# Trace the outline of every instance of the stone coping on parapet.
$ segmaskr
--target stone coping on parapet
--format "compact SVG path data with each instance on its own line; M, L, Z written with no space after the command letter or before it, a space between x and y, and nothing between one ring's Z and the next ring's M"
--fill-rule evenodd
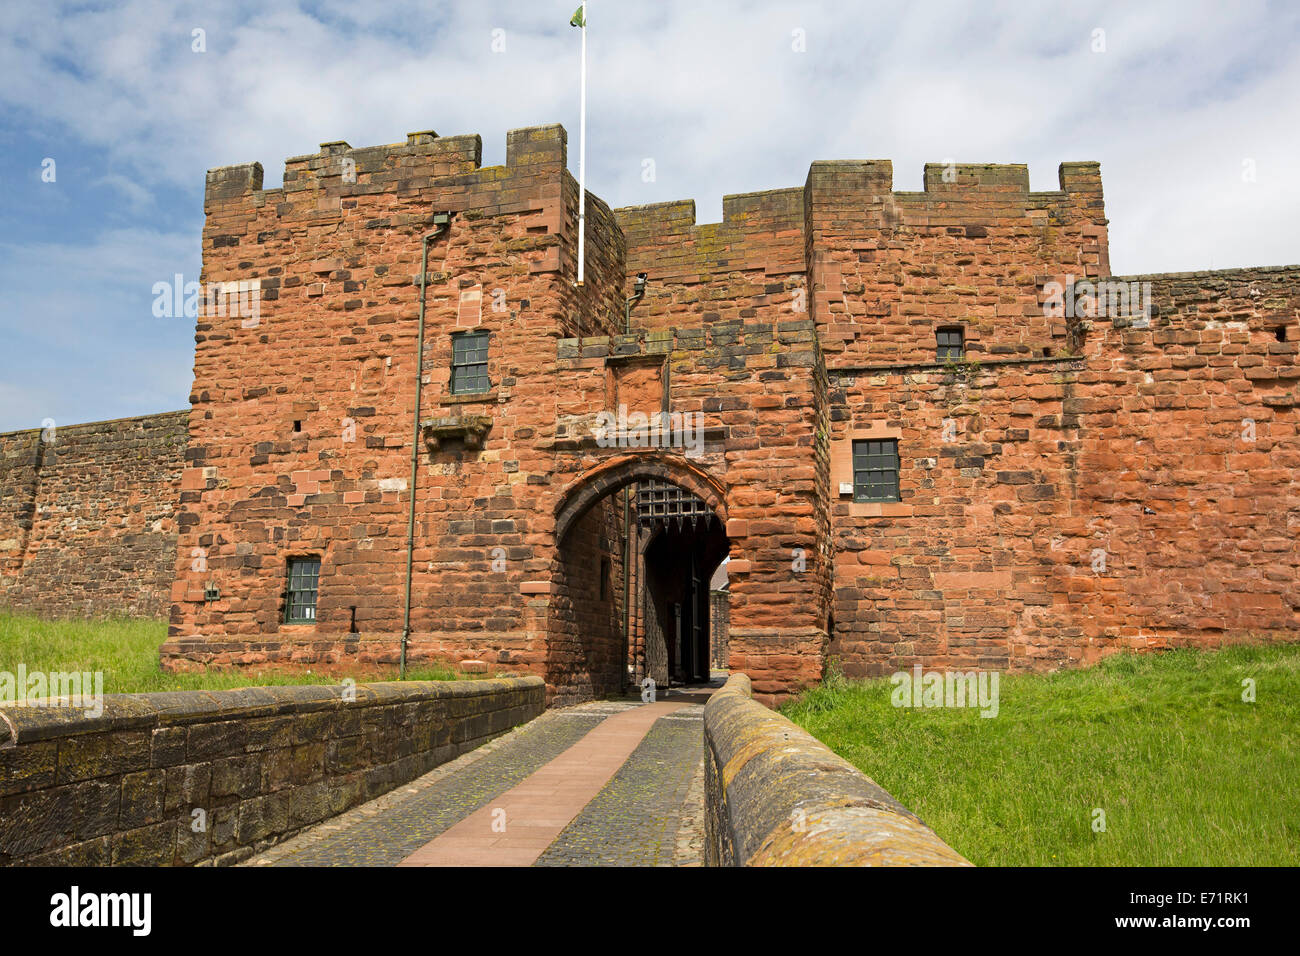
M951 848L910 811L868 777L794 723L753 700L750 679L742 673L733 673L722 690L713 694L704 709L706 791L706 861L712 865L753 866L970 866L970 862Z
M0 705L0 865L74 866L217 865L235 864L286 838L389 791L542 713L546 685L539 676L481 680L252 687L237 690L108 695L70 707Z
M185 416L187 421L190 414L189 409L162 412L122 417L113 419L55 425L58 431L75 429L81 431L106 426L112 426L130 422L142 422L155 421L171 417ZM48 426L35 426L29 428L0 432L0 438L42 431Z
M1300 263L1287 265L1246 266L1204 270L1134 274L1112 275L1091 280L1095 281L1139 281L1207 279L1221 279L1237 277L1245 278L1250 273L1300 273Z
M677 222L683 226L698 230L714 227L747 225L774 228L790 228L802 231L804 216L804 187L798 186L723 195L722 201L723 218L716 222L698 223L695 199L670 200L615 208L611 211L624 229L633 228L639 224Z
M239 720L427 700L473 697L546 686L540 677L531 675L473 680L372 682L349 685L275 685L211 691L176 691L133 694L105 694L101 714L88 714L83 706L62 706L63 698L28 704L0 703L0 749L55 738L220 721Z

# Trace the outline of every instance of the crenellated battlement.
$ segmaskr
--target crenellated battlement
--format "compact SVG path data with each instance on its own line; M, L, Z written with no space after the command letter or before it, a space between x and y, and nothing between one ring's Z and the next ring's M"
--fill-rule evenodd
M321 143L318 152L286 158L282 187L263 191L263 164L257 162L214 168L207 172L205 208L210 214L219 203L251 199L260 204L268 200L297 202L311 192L354 197L415 188L434 184L469 185L549 169L563 169L567 161L567 133L561 125L556 124L511 130L507 134L507 157L505 166L482 168L482 138L477 134L442 137L432 130L409 132L405 142L355 148L343 140Z
M1018 191L1029 192L1029 174L1027 164L986 164L926 163L923 174L924 192L964 192L968 190Z
M239 198L250 193L262 191L263 179L263 168L260 162L212 168L207 171L205 191L205 209L211 205L220 201Z
M896 191L893 187L893 166L890 160L833 160L812 162L805 186L723 196L723 218L721 223L697 223L695 200L677 200L615 209L620 224L628 234L684 235L711 227L734 226L743 229L802 228L806 211L846 193L859 194L864 202L889 200L903 209L934 202L1008 202L1035 209L1064 204L1080 205L1101 198L1100 166L1095 162L1063 162L1058 169L1060 190L1031 192L1028 167L1022 164L956 163L926 163L922 191Z
M804 285L806 271L804 190L797 187L724 196L722 222L697 224L695 201L683 200L614 210L614 216L626 239L628 276L646 271L654 280L645 301L639 304L633 322L649 328L661 328L671 322L712 324L714 322L790 319L786 306ZM712 281L715 292L707 298L697 294L699 285Z
M812 162L804 186L726 195L720 223L698 223L693 199L616 209L614 214L626 238L628 276L645 271L653 280L645 302L638 304L636 320L654 329L689 319L703 323L783 315L811 304L811 311L836 327L825 329L833 348L878 325L881 317L904 308L899 295L946 295L940 310L957 322L977 299L980 313L1001 302L1018 316L1024 307L1007 297L1009 287L1026 296L1015 277L992 248L1032 250L1035 261L1062 263L1080 275L1103 276L1109 269L1100 169L1096 162L1066 162L1058 167L1060 190L1031 192L1026 164L927 163L921 191L896 191L891 160L833 160ZM970 262L990 258L990 277L982 284L963 274ZM896 269L909 278L903 294Z
M439 137L436 132L429 130L407 134L407 142L355 148L343 141L322 143L317 153L293 157L286 159L283 188L286 195L315 188L354 186L351 192L361 193L368 187L379 187L416 176L439 178L478 169L481 164L482 141L479 135Z
M803 228L803 190L797 186L788 188L727 195L723 196L723 220L718 223L697 223L695 200L679 200L614 209L620 225L628 232L686 233L693 229L724 226L731 226L743 230L755 230L779 228Z
M695 201L687 199L611 210L589 193L585 264L604 278L576 288L577 185L567 169L567 133L559 124L508 131L505 164L483 168L481 136L442 137L432 130L411 132L405 142L357 148L342 140L323 142L315 153L288 158L282 187L263 191L261 164L222 167L208 172L206 244L232 252L206 258L209 279L227 280L247 266L273 265L305 225L311 250L289 261L331 265L334 271L363 267L363 260L322 252L340 222L359 232L364 246L383 241L384 229L415 237L431 229L435 212L464 215L466 223L509 214L527 217L530 273L561 273L571 285L566 331L594 331L590 323L662 328L677 325L787 320L806 311L821 324L829 353L873 351L857 359L895 358L898 348L919 348L913 315L969 324L973 346L1041 350L1061 331L1054 328L1019 328L1036 295L1016 263L1028 255L1038 271L1096 278L1110 273L1099 164L1092 162L1061 163L1058 190L1032 192L1026 164L926 163L921 191L896 191L891 160L813 161L803 186L725 195L719 222L699 223ZM633 276L645 272L651 285L624 319L624 299ZM315 294L321 282L303 279Z
M735 242L743 240L746 234L787 230L804 231L806 223L822 218L820 214L845 204L850 207L848 221L861 222L864 217L893 221L948 208L965 218L987 210L990 219L1033 210L1047 210L1058 219L1102 218L1102 191L1098 162L1065 162L1058 167L1060 190L1031 192L1027 165L1021 164L926 163L922 191L894 191L891 160L836 160L812 162L805 186L729 195L723 197L723 220L718 223L697 223L694 200L677 200L616 209L614 214L633 245L685 238L712 246L727 245L726 252L736 253Z
M811 213L848 204L853 209L847 218L859 221L877 214L887 222L900 222L923 216L921 224L941 220L946 212L968 224L972 216L998 220L1039 210L1060 221L1089 219L1104 221L1100 168L1097 162L1063 162L1058 168L1059 190L1031 192L1028 167L1023 164L957 163L926 163L923 170L923 188L919 191L894 190L892 162L885 160L863 161L817 161L811 165L805 188L805 197ZM842 219L837 213L830 218Z

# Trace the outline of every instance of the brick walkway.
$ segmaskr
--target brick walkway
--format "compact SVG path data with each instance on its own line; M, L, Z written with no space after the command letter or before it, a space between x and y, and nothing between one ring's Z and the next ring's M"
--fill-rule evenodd
M702 695L690 695L651 704L636 702L598 702L554 710L392 792L275 846L244 864L289 866L700 865L703 839L702 759Z

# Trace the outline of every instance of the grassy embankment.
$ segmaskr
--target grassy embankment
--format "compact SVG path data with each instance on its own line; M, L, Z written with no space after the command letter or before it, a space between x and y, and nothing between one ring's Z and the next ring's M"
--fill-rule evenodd
M0 612L0 670L15 675L20 663L29 672L103 672L104 693L225 689L282 684L337 684L346 676L359 682L397 680L397 667L372 664L285 667L264 665L186 673L165 672L159 667L158 648L166 639L166 623L151 620L51 621ZM449 666L408 667L408 680L452 680L481 675L465 675Z
M873 778L975 864L991 865L1300 865L1300 645L1112 656L1093 668L1042 675L1001 675L998 716L982 719L977 709L892 707L889 679L855 683L835 678L784 707L783 712ZM1243 702L1244 679L1255 681L1255 702ZM1097 809L1105 812L1105 831L1094 830Z

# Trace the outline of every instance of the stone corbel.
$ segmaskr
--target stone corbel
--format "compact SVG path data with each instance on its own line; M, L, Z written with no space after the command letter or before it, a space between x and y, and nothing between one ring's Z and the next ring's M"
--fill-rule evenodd
M484 439L492 424L492 417L485 415L467 415L454 417L443 417L421 421L424 440L431 451L438 450L445 439L461 439L467 448L479 449L483 447Z

